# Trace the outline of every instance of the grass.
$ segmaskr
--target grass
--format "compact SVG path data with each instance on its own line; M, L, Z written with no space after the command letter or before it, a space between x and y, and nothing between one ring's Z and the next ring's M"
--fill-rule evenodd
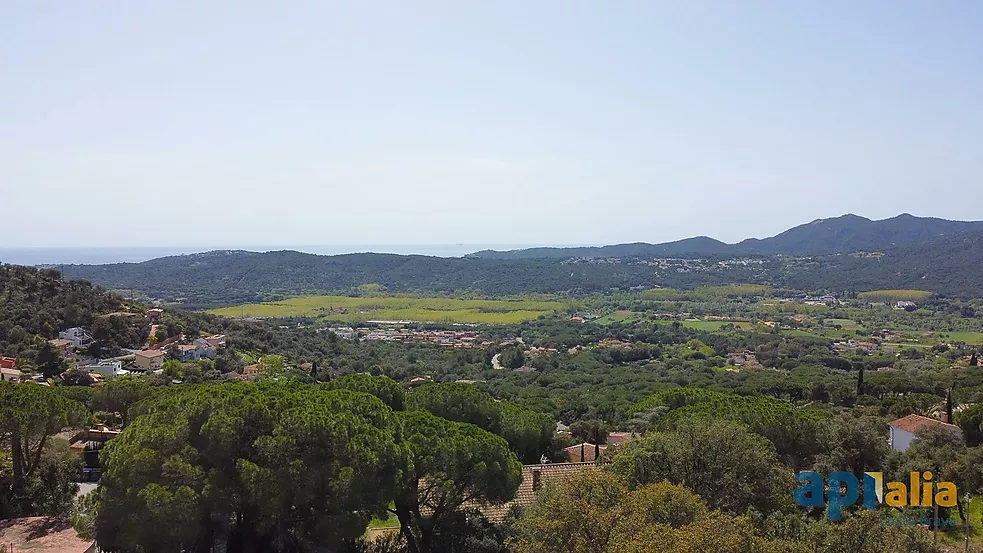
M399 527L400 523L396 515L390 512L385 520L377 517L373 517L369 524L369 528L382 528ZM391 504L389 508L393 508Z
M971 345L983 345L983 333L970 331L942 331L941 334L945 334L947 337L947 341L954 342L964 342Z
M858 299L869 301L894 302L895 301L919 301L924 300L932 296L932 292L921 290L876 290L857 294Z
M692 290L678 290L670 288L662 288L646 290L640 294L642 298L650 300L674 301L679 300L701 300L727 298L732 298L742 296L766 296L770 290L768 286L749 284L735 284L731 285L709 286L699 287Z
M683 327L706 331L717 331L727 324L733 324L737 327L743 329L748 329L752 328L752 323L741 321L680 321ZM670 324L675 321L669 320L659 320L655 323L662 324Z
M334 296L302 296L279 301L220 308L208 311L214 314L231 317L253 317L276 318L305 316L330 321L351 322L373 320L408 320L422 322L449 323L515 324L552 314L565 308L565 304L555 301L523 299L492 300L486 299L465 299L437 297L426 298L406 296L384 296L362 297Z

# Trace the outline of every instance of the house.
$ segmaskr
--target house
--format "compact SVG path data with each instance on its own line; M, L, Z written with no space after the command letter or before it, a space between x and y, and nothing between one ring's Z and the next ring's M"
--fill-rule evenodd
M624 443L628 441L634 437L634 434L631 432L609 432L606 443L610 446L619 445Z
M16 358L0 356L0 368L7 369L12 369L16 368Z
M119 435L121 431L112 429L101 424L95 428L83 429L72 437L69 442L69 450L82 457L84 463L83 474L83 480L87 482L98 481L101 474L101 464L99 460L100 452L107 442Z
M912 414L889 423L890 436L890 444L892 448L897 451L906 451L916 438L916 433L921 429L927 427L935 427L944 429L950 432L961 440L962 434L960 427L935 419L914 414Z
M121 361L113 361L105 360L98 363L80 367L80 369L91 373L97 374L109 379L114 379L119 376L127 375L130 371L123 369Z
M58 350L62 356L68 356L75 347L74 342L68 339L60 338L48 340L48 343Z
M166 355L163 351L157 350L144 350L135 353L135 364L138 369L148 371L157 370L161 368Z
M196 339L194 343L198 350L199 358L203 357L211 359L216 359L218 352L218 348L225 347L225 339L223 334L220 341L218 339L213 340L214 336Z
M87 346L93 342L93 338L82 327L73 327L59 333L59 339L70 340L75 348Z
M183 344L181 345L173 346L172 352L174 352L176 359L182 362L191 362L199 360L202 356L201 348L195 344Z
M514 499L505 503L497 504L469 501L462 507L475 509L479 511L492 523L503 523L511 512L527 507L535 501L538 491L542 489L544 484L551 481L560 481L578 473L597 466L593 463L554 463L552 464L528 465L523 466L521 474L522 478L520 485L516 492Z
M565 455L570 462L591 463L598 459L595 455L595 450L602 457L609 446L605 445L596 446L587 442L564 448Z
M918 305L914 302L910 301L898 301L895 308L899 310L915 309Z
M146 316L153 321L158 321L162 319L164 312L163 308L153 308L146 311Z
M221 348L226 346L227 337L223 334L216 334L204 338L203 341L209 346L213 348Z
M24 381L21 371L15 368L0 368L0 381L4 381L18 383Z

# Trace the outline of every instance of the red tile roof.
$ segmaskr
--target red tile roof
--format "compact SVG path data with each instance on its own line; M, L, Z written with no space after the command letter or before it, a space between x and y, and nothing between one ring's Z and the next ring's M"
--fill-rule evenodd
M12 546L13 553L85 553L92 545L92 541L82 540L72 528L67 518L53 517L32 517L30 518L12 519L0 521L0 544Z
M16 358L0 356L0 368L12 369L16 367Z
M568 447L564 449L568 459L572 462L591 462L595 461L595 444L585 443ZM598 448L600 455L603 456L608 447L607 445L600 445ZM580 456L583 452L583 458Z
M889 426L909 432L914 433L921 428L928 426L937 426L943 428L959 430L959 427L951 424L948 424L938 420L914 414L913 414L891 422L890 421Z
M535 501L537 491L547 482L561 480L588 468L598 466L594 463L555 463L542 465L525 465L522 469L522 481L513 500L502 504L491 504L472 502L463 505L464 508L472 508L480 511L490 522L497 523L503 522L511 511L527 507Z

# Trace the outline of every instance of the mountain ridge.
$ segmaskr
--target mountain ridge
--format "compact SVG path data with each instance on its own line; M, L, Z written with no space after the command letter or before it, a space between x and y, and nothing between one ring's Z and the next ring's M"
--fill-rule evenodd
M891 288L925 289L943 294L978 298L983 280L983 224L903 217L890 219L887 227L858 216L814 221L786 231L779 241L758 241L740 251L712 252L722 243L709 238L697 238L660 245L639 243L591 248L580 248L536 249L518 258L472 256L453 258L373 253L359 253L325 256L286 250L262 253L243 251L216 251L154 259L140 263L64 266L66 278L82 278L115 290L137 290L152 297L193 307L236 304L308 294L355 293L361 284L379 284L394 292L425 293L476 293L493 296L510 296L532 293L590 294L660 287L687 288L719 284L752 283L799 290L844 292ZM770 253L776 251L814 251L825 246L826 252L802 254ZM858 250L878 251L881 255L849 255ZM690 255L681 251L702 248L704 252ZM980 230L947 233L969 227ZM874 247L852 248L857 244Z
M955 221L930 217L917 217L907 212L891 218L874 220L853 214L815 220L786 230L774 236L761 239L750 238L731 244L703 236L656 244L641 242L582 248L533 248L503 251L486 250L472 253L469 257L496 259L549 258L568 257L620 257L625 256L722 254L727 255L812 255L880 250L894 246L914 245L947 235L983 230L983 221Z

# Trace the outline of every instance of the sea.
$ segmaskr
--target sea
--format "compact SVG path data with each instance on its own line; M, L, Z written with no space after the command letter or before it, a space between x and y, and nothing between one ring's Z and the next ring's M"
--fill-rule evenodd
M136 263L162 257L182 255L218 250L242 250L260 252L290 250L319 255L336 255L367 252L440 257L462 257L470 253L485 250L511 250L542 246L525 244L443 244L421 245L364 245L339 245L227 246L149 247L35 248L0 248L0 264L37 265L83 264L90 265L122 263Z

